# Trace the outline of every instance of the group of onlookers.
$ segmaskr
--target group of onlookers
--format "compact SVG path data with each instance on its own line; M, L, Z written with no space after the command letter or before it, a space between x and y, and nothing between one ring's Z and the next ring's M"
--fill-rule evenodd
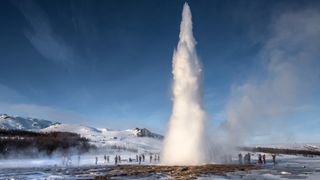
M139 162L137 163L141 164L141 162L145 162L145 158L146 158L144 154L139 154L141 155L136 155L136 158L134 159L130 157L129 158L128 160L123 160L129 162L131 162L129 163L136 161L134 162ZM150 154L149 157L149 161L150 163L155 162L160 162L160 155L158 154ZM120 155L116 155L114 158L114 164L116 165L120 163L121 163L122 159L121 161L121 157ZM104 163L109 163L110 161L110 156L108 155L104 155ZM95 159L95 163L97 166L98 162L98 156L96 156Z
M245 155L242 159L242 154L240 153L238 154L239 164L251 164L251 154L249 153L245 154ZM266 154L260 155L262 154L258 154L258 159L257 164L262 165L262 164L266 164ZM275 154L271 154L273 164L275 165L276 163L276 156Z

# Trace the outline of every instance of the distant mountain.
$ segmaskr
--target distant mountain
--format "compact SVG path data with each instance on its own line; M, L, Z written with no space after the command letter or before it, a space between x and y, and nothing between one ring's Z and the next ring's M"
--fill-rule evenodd
M46 120L39 119L33 118L27 118L16 116L10 116L6 114L0 114L0 128L3 129L10 129L29 130L38 130L49 127L50 126L55 124L59 124L59 123Z
M32 118L25 118L17 116L11 116L4 114L0 114L0 128L7 129L15 129L31 131L42 132L69 132L76 133L88 139L90 143L98 147L109 149L118 150L124 150L134 152L159 152L162 145L163 136L152 132L145 128L136 128L124 130L114 130L106 128L97 128L76 124L65 124L57 122L52 122L47 120L43 120Z
M150 132L148 129L144 128L140 129L141 128L136 128L134 129L133 130L135 135L139 137L150 137L159 139L163 139L164 137L161 135L154 133Z
M83 137L85 137L90 140L90 143L98 147L104 148L111 148L121 150L126 150L134 152L159 152L161 148L163 136L155 133L153 133L148 130L144 128L142 129L138 128L123 130L115 130L104 128L95 128L81 125L71 124L57 124L48 127L41 130L43 132L51 132L55 131L64 132L72 132L80 134Z

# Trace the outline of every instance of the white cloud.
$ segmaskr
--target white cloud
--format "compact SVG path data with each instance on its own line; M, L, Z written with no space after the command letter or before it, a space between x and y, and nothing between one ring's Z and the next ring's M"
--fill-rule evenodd
M47 15L41 8L41 7L32 1L20 1L15 3L29 24L31 29L26 28L25 33L26 36L37 51L47 59L52 61L58 64L61 64L68 68L72 66L79 57L76 54L75 50L65 41L57 34L54 31L50 23L50 21Z

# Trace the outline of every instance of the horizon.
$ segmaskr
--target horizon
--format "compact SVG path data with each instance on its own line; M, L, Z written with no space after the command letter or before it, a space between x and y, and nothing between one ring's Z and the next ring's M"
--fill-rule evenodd
M160 134L165 134L171 112L172 58L174 50L179 39L179 28L184 1L152 1L143 0L139 1L4 1L0 2L0 22L3 27L0 31L0 111L4 114L43 119L69 124L81 124L98 128L125 129L137 127L145 128ZM215 131L227 127L236 132L233 136L238 136L252 143L316 142L320 137L320 93L320 67L319 56L320 41L316 39L320 34L320 2L316 1L218 1L195 1L189 0L189 4L192 12L194 34L196 41L197 51L203 66L204 104L208 119L210 130Z

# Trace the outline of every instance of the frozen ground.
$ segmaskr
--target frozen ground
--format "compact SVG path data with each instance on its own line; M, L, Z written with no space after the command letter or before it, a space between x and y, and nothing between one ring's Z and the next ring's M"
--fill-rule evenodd
M213 179L309 179L316 180L320 179L320 157L307 157L288 155L279 155L277 158L277 162L275 167L271 161L271 157L269 157L269 161L267 160L267 165L261 165L262 169L258 170L254 170L247 173L243 172L239 172L229 173L223 176L216 176L204 177L198 178L203 180L215 178ZM257 156L257 154L254 155Z
M138 151L139 153L152 152L158 152L162 144L162 140L161 136L151 132L146 132L144 137L138 135L142 133L142 129L134 128L136 129L120 130L115 130L104 128L95 128L86 126L69 124L56 124L41 130L43 132L50 132L54 131L79 133L82 137L86 137L90 142L98 147L107 147L109 150L109 147L117 148L126 149L130 151Z
M0 160L0 179L11 179L9 180L18 179L88 179L92 179L96 176L105 174L108 170L107 166L111 166L114 165L114 160L116 153L109 155L109 162L104 160L104 154L94 155L93 154L81 155L79 160L79 156L75 155L69 158L65 157L59 157L36 159L14 159ZM139 164L136 161L136 154L123 154L122 155L120 151L118 155L121 155L121 164ZM157 164L157 162L150 163L149 157L146 153L145 157L145 161L140 164ZM130 163L127 161L131 157L134 161ZM96 157L98 157L98 161L96 165Z
M62 164L63 158L44 159L32 160L33 159L15 160L0 160L0 179L93 179L95 176L102 175L111 170L111 167L114 163L114 156L112 155L109 163L105 163L103 159L103 155L98 155L98 165L95 165L95 155L86 155L81 157L79 165L77 156L73 156L68 166ZM223 176L204 176L198 178L203 180L215 178L216 179L320 179L320 157L315 158L298 156L278 156L276 166L273 166L270 157L266 156L268 160L266 165L261 166L261 169L248 172L238 172L228 173ZM135 159L135 154L121 155L123 160L121 164L139 164L135 161L131 163L126 161L130 157ZM167 179L164 175L159 174L151 178L152 179L160 178ZM149 164L149 156L146 156L146 161L142 164ZM256 155L252 157L255 163ZM135 179L141 178L143 177L135 177ZM154 162L150 164L158 164Z
M320 151L320 143L293 143L291 144L269 144L255 145L255 147L273 148L283 149L287 149L302 150L319 151Z

